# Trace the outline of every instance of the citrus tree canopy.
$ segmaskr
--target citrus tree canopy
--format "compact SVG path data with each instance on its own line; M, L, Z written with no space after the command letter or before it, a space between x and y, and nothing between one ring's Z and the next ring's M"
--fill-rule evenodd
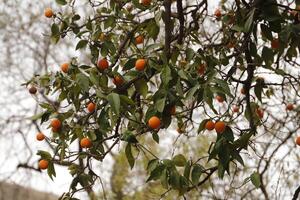
M83 189L93 198L93 189L101 175L95 171L94 163L105 163L108 156L118 148L125 153L129 165L124 165L119 167L134 168L138 161L146 158L147 162L144 171L148 173L146 184L157 181L165 192L162 196L174 190L180 196L196 193L216 175L220 179L237 176L235 169L245 169L255 165L251 173L245 174L242 185L252 181L254 189L260 190L265 199L269 199L268 188L264 176L272 158L280 148L290 141L290 148L295 148L300 139L295 143L299 121L299 73L300 23L299 2L272 0L226 0L219 2L217 9L211 9L211 1L205 0L186 1L180 0L106 0L96 1L56 0L57 9L45 8L44 16L51 22L51 32L45 34L55 44L67 39L72 40L78 56L62 62L60 70L34 76L27 84L30 94L41 96L39 104L43 111L32 118L51 128L51 135L37 134L37 140L47 140L53 148L52 152L38 151L41 158L39 165L40 169L47 169L50 178L56 175L55 170L56 165L68 166L69 171L74 178L69 191L62 195L61 199L75 199L72 195ZM196 153L190 152L172 154L172 158L160 156L158 146L146 144L149 138L159 144L168 130L177 130L178 137L202 137L208 144L204 156L198 157ZM246 162L247 155L257 156L256 162ZM260 143L256 138L265 138ZM165 149L172 148L172 142ZM202 146L201 140L197 145ZM232 186L228 180L228 187Z

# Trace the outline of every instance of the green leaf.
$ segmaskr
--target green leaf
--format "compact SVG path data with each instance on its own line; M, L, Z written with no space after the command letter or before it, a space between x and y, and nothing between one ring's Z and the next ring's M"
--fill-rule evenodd
M133 58L132 58L128 60L125 64L123 68L123 70L129 70L135 67L135 63L137 59Z
M255 172L253 172L250 177L250 179L253 185L257 188L259 188L261 184L260 177L259 173Z
M214 82L218 84L218 87L219 85L222 89L223 93L229 95L230 97L234 97L233 96L230 91L230 89L227 82L221 79L215 78L214 77Z
M186 53L186 59L187 61L191 61L193 58L195 54L194 50L191 48L187 48Z
M86 47L88 43L88 40L81 40L77 43L76 48L76 50L81 49Z
M191 163L191 161L187 161L189 162L186 162L184 172L184 177L187 179L189 179L191 171L191 166L192 168Z
M262 24L260 25L261 29L261 30L263 34L263 36L270 40L274 39L273 38L272 33L268 26L264 24Z
M153 171L152 170L150 175L149 178L145 181L148 182L152 180L156 180L159 179L161 175L163 170L165 169L165 165L161 164L157 165L155 169Z
M242 165L244 166L244 162L242 158L237 150L233 150L231 153L232 158L236 160Z
M179 155L174 156L172 160L173 160L174 164L177 166L182 166L180 167L185 166L186 162L187 162L185 157L181 154L177 154Z
M263 85L259 83L261 82L257 82L257 83L254 88L254 91L256 96L261 103L262 101L262 97Z
M223 138L224 137L229 141L233 142L234 140L234 135L232 129L228 126L226 126L225 130L222 134Z
M159 144L159 137L157 133L155 131L153 134L152 132L152 136L153 140Z
M81 73L80 73L76 75L76 81L78 84L80 88L83 92L88 92L89 90L89 78L85 75Z
M191 177L192 183L196 185L197 184L198 184L200 176L201 176L203 168L201 165L197 164L195 165L194 165L192 170Z
M27 119L34 121L35 121L41 118L44 114L44 112L40 113L39 113L35 115L28 118Z
M126 133L123 133L122 139L128 142L129 143L138 143L138 141L135 136L132 132L127 130L127 131L124 132Z
M125 152L127 160L131 168L132 169L134 165L135 161L135 160L132 154L131 145L132 144L128 143L125 149Z
M154 19L152 21L151 19L148 23L147 21L147 25L145 29L149 36L154 40L156 40L159 33L160 28L157 24Z
M249 13L246 21L244 27L244 32L249 32L253 23L253 19L255 11L255 9L252 9Z
M163 111L165 107L166 98L165 97L160 99L159 99L155 102L155 106L158 112L163 112Z
M59 28L57 24L53 23L51 27L51 32L52 36L56 36L59 35L60 31L59 33Z
M170 175L169 182L173 189L179 189L180 187L180 176L178 172L174 170L172 171L171 171Z
M168 182L167 169L163 169L162 173L160 177L161 185L166 189L168 189Z
M141 79L135 82L135 87L138 92L145 98L146 98L148 91L148 87L147 82L143 79Z
M110 16L105 20L104 24L104 27L105 29L111 27L113 28L115 26L116 22L116 20L114 16Z
M62 5L66 5L67 4L66 0L55 0L57 4Z
M53 175L55 178L56 174L53 162L49 162L47 170L48 175L51 179L52 181L53 179Z
M113 109L113 110L115 113L115 114L119 115L120 113L120 96L116 93L110 93L107 97L107 99L109 103Z
M46 151L39 150L37 153L37 155L41 156L42 159L48 160L48 161L52 159L52 157L50 153Z
M161 78L163 85L167 85L172 78L171 75L171 71L169 66L165 66L162 71L161 74Z
M159 160L157 159L153 159L149 161L147 167L147 171L150 172L154 170L158 165L159 164Z
M270 48L264 47L263 48L262 53L262 57L266 64L266 65L270 66L273 62L274 58L273 52Z

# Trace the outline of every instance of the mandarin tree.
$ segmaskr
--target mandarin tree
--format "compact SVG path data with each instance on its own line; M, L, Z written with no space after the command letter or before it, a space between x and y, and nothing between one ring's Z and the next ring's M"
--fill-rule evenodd
M58 71L34 77L28 84L37 86L44 89L44 95L55 96L58 103L40 102L44 111L40 115L41 123L50 124L55 130L52 134L51 143L56 151L53 155L49 152L39 151L41 158L49 161L48 173L50 177L55 176L54 164L65 163L74 178L69 192L63 195L62 199L70 199L78 190L79 185L91 195L92 188L99 177L90 162L106 162L106 157L119 146L123 147L130 168L133 168L142 156L148 158L146 170L148 174L147 183L157 181L166 192L175 191L181 196L196 192L207 184L214 175L222 179L226 176L235 176L234 170L247 168L246 155L253 152L265 156L271 144L269 139L262 148L256 148L256 139L261 135L274 133L271 127L277 127L284 135L273 152L276 153L278 149L288 141L293 142L299 128L292 125L298 122L299 80L299 65L297 61L300 45L299 33L300 29L298 10L294 8L300 4L299 0L291 4L286 1L266 0L240 1L221 1L217 10L210 10L210 1L155 0L151 1L125 1L105 0L97 2L90 1L85 4L94 11L84 16L73 1L57 0L64 10L72 7L72 13L64 14L53 11L51 30L51 38L54 43L64 40L66 36L75 38L78 53L88 52L90 60L84 62L75 58L71 59L68 69L65 73ZM145 138L151 137L156 143L160 143L162 134L176 125L183 138L203 134L214 135L205 157L198 158L193 152L173 155L169 158L156 155L153 149L146 147ZM270 161L258 158L257 167L251 173L247 172L243 186L251 180L255 188L259 188L265 199L270 199L264 177ZM81 145L77 151L72 151L67 148L75 141ZM286 104L293 102L293 112L286 112ZM93 102L95 106L86 113L86 104ZM117 84L116 77L120 77L121 84ZM278 117L273 113L279 109ZM230 109L234 106L235 115ZM290 124L284 124L288 119ZM142 40L135 40L142 36Z

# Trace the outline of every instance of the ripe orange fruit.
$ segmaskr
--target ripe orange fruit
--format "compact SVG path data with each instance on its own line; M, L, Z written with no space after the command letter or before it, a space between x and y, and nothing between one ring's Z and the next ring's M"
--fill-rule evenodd
M215 123L214 122L209 120L210 121L207 121L205 125L205 129L210 130L210 131L214 129L215 127Z
M246 90L243 86L243 89L242 87L240 91L241 93L241 94L245 95L246 94Z
M104 70L108 68L109 66L109 65L108 61L104 58L102 60L101 58L98 62L98 67L100 70Z
M175 115L176 113L176 108L177 107L173 106L170 108L170 113L171 115Z
M46 8L44 11L44 13L45 17L50 18L53 16L53 12L51 8Z
M257 108L256 111L256 113L260 119L262 119L264 115L264 111L260 108Z
M287 103L286 110L288 110L290 111L294 109L294 105L290 103L288 105Z
M45 135L43 133L39 132L36 136L36 139L39 141L43 141L45 139Z
M216 95L216 99L219 103L223 103L224 102L224 98L223 97L218 95L217 97Z
M96 104L92 102L88 104L87 109L90 113L94 112L96 107Z
M135 39L135 43L138 44L142 44L144 40L144 37L141 35L137 36Z
M234 106L233 108L233 112L235 112L235 113L239 112L239 106Z
M273 39L271 42L271 48L274 49L278 49L279 47L279 40L277 39Z
M40 169L44 170L48 168L48 166L49 162L47 160L41 159L43 160L40 160L38 164L39 168Z
M61 126L61 121L58 119L56 118L51 121L51 126L55 131L53 132L56 132Z
M116 86L118 86L122 85L124 81L122 77L120 75L116 75L115 77L114 75L113 82Z
M234 48L235 47L235 43L234 42L230 42L227 44L227 48Z
M148 126L153 129L158 129L159 128L161 123L160 119L156 116L151 117L148 121Z
M218 18L220 18L222 16L221 11L219 8L215 10L214 15Z
M143 6L149 6L151 4L151 0L142 0L141 3Z
M65 73L67 73L69 69L69 63L64 63L62 64L61 65L61 70Z
M225 123L223 121L219 121L215 123L215 129L217 133L223 133L226 127Z
M29 88L29 93L32 94L36 94L37 90L36 87L32 86Z
M206 69L206 65L205 64L201 64L198 69L198 74L202 76L203 75L204 75Z
M295 143L296 141L296 144L300 146L300 136L297 137Z
M59 129L52 127L51 131L52 129L52 132L58 132L59 130Z
M81 139L80 142L80 146L83 148L90 148L92 146L92 142L89 138L85 137Z
M144 59L138 59L135 64L135 66L136 70L140 71L144 70L146 64L146 60Z

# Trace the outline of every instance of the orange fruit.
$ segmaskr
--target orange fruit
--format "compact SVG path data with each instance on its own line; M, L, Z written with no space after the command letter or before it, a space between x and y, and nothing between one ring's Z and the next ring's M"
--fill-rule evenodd
M176 131L180 134L181 134L185 131L181 129L182 128L177 127Z
M89 138L85 137L81 139L80 142L80 146L83 148L90 148L92 146L92 142Z
M274 49L278 49L280 44L279 45L279 40L277 39L273 39L271 42L271 48Z
M234 106L233 108L233 112L235 112L235 113L239 112L239 106Z
M54 133L55 132L59 129L60 129L61 125L61 121L58 119L56 118L51 121L51 126L54 131L55 129Z
M36 139L39 141L43 141L45 139L45 135L43 133L39 132L36 136Z
M47 160L41 159L43 160L40 160L38 164L39 168L40 169L44 170L48 168L48 166L49 162Z
M92 113L93 112L95 111L96 105L96 104L92 102L88 104L87 107L88 112Z
M218 18L220 18L222 16L221 11L219 8L215 10L214 15Z
M36 94L37 90L36 87L32 86L29 88L29 93L32 94Z
M108 68L109 66L109 65L108 61L104 58L102 60L101 58L98 62L98 67L100 70L104 70Z
M288 110L290 111L294 109L294 105L290 103L288 105L287 103L286 110Z
M230 42L227 44L227 48L234 48L235 47L235 43L234 42Z
M295 143L296 141L296 144L300 146L300 137L299 136L297 137Z
M116 75L115 77L114 75L113 82L116 86L118 86L122 85L124 81L122 77L120 75Z
M170 108L170 113L171 115L175 115L176 113L176 108L177 107L173 106Z
M225 123L223 121L219 121L215 123L215 129L217 133L223 133L226 127Z
M45 17L50 18L53 16L53 12L51 8L46 8L44 11L44 13Z
M69 63L64 63L62 64L61 65L61 70L65 73L67 73L69 69Z
M142 0L141 3L143 6L149 6L151 4L151 0Z
M144 40L144 37L141 35L137 36L135 39L135 43L138 44L142 44Z
M260 108L257 108L256 111L256 113L260 119L262 119L264 115L264 111Z
M156 116L151 117L148 121L148 126L153 129L158 129L159 128L161 123L160 119Z
M209 120L210 121L207 121L205 125L205 129L210 130L210 131L214 129L215 127L215 123L213 121Z
M241 94L245 95L246 94L246 90L243 86L243 89L242 87L240 91L241 93Z
M146 60L144 59L138 59L135 64L135 67L137 71L141 71L144 70L146 64Z
M224 102L224 98L223 97L218 95L217 97L216 95L216 99L219 103L223 103Z
M198 74L200 75L204 75L206 69L206 65L205 64L201 64L198 69Z

